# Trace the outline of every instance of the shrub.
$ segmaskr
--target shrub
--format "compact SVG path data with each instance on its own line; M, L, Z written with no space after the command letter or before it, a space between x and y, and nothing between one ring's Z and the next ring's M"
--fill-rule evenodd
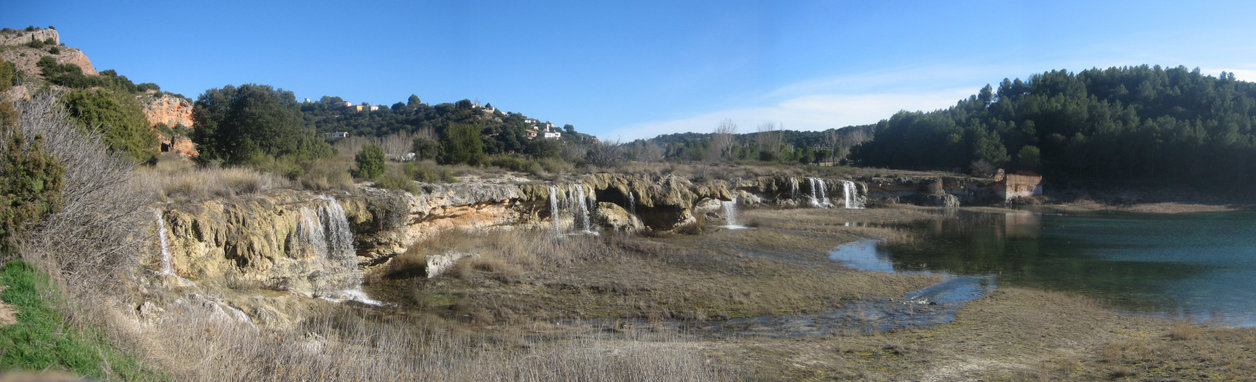
M412 193L417 193L419 190L417 185L412 178L407 175L404 170L398 169L391 169L381 176L376 186L388 189L399 190L403 190Z
M418 137L413 140L412 150L416 155L416 160L435 160L441 157L440 145L436 140L423 137Z
M320 159L301 162L303 173L294 179L305 189L320 191L337 190L350 191L356 188L349 171L347 162L330 159Z
M43 136L36 135L29 141L17 128L18 115L7 100L0 104L0 152L3 156L0 160L0 177L6 178L0 185L0 258L6 258L16 253L22 232L30 225L36 223L60 204L64 168L59 160L42 147Z
M422 182L433 183L441 182L444 183L452 183L458 181L450 169L437 165L430 161L416 162L406 163L402 168L405 174L411 179Z
M57 46L52 46L54 47L50 47L48 51L51 54L59 54L60 50Z
M16 83L16 79L17 71L15 66L16 65L1 58L0 59L0 92L6 91Z
M371 180L378 178L385 170L385 158L383 150L380 146L373 145L367 145L359 152L355 156L356 170L355 175L360 178Z
M449 127L446 138L442 143L444 144L444 154L442 164L452 164L463 163L471 165L479 165L484 161L485 157L480 128L474 125L456 125Z
M68 93L65 98L71 112L83 126L96 131L105 137L106 141L112 150L125 153L141 163L153 163L158 153L157 137L151 128L137 100L129 95L107 90L81 90Z

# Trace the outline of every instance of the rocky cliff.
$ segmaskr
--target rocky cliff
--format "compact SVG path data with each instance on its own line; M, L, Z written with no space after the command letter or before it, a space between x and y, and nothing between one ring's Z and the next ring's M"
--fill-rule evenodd
M0 46L19 45L26 44L32 41L45 41L52 38L54 46L60 44L59 37L59 33L54 29L36 29L32 31L20 30L13 30L6 32L0 32Z
M81 68L83 73L87 75L94 75L98 74L90 60L81 50L64 46L57 46L58 53L54 54L49 52L51 46L40 48L34 48L24 45L33 40L44 41L50 38L59 45L59 36L56 30L48 29L39 29L34 31L16 31L0 33L0 46L7 46L1 50L4 59L15 64L16 68L25 72L35 74L41 73L36 64L43 56L52 56L61 64L72 64Z
M694 181L674 175L593 174L556 182L543 183L519 179L503 182L471 180L453 184L422 184L418 193L365 188L352 194L325 195L293 190L276 190L234 199L168 205L158 208L168 235L167 256L171 272L196 282L239 287L294 291L311 296L327 296L361 279L359 268L380 264L440 232L452 229L480 229L490 227L528 227L575 234L584 231L668 231L698 223L706 216L718 218L721 202L733 200L747 206L843 208L848 189L853 202L890 203L908 202L932 205L954 205L961 201L977 201L989 190L983 181L957 177L871 178L859 181L835 178L797 178L774 176L747 179Z
M169 133L159 129L158 133L163 152L173 152L185 156L195 157L199 154L194 144L187 136L189 129L193 128L192 111L192 103L184 98L162 93L150 93L136 96L143 107L143 111L150 124L154 126L162 125L172 129L174 133Z

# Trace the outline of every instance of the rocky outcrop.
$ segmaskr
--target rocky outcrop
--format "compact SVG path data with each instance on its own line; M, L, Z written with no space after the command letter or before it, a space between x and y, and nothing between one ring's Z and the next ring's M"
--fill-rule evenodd
M169 127L193 128L192 113L192 103L187 99L163 93L164 94L145 94L138 97L143 107L143 111L151 126L160 124Z
M214 200L168 208L161 214L168 230L170 259L175 274L197 282L239 287L294 291L311 295L322 295L355 283L357 261L347 241L352 240L346 224L343 233L335 220L339 206L336 200L291 190L282 190L228 201ZM347 252L350 257L339 256Z
M0 46L22 45L34 41L45 41L51 38L54 46L60 44L58 31L54 29L36 29L32 31L20 30L16 30L0 33Z
M54 56L59 64L71 64L79 67L85 75L97 75L98 73L87 56L79 49L64 47L60 47L60 52Z
M189 157L194 157L199 155L193 142L186 136L191 132L187 131L194 127L192 117L192 105L190 101L184 98L162 93L150 93L137 96L137 98L143 106L143 111L150 124L155 127L162 124L165 128L157 130L162 152L171 152Z
M5 46L5 49L0 49L5 60L14 63L17 69L33 75L39 75L41 71L36 64L43 56L53 56L59 64L71 64L77 66L87 75L98 75L90 60L81 50L64 46L56 46L60 44L59 35L55 29L39 29L31 31L20 30L0 33L0 46ZM52 39L53 44L40 48L34 48L25 45L32 41L46 41ZM49 51L52 45L57 47L55 55Z
M364 189L364 197L351 198L344 201L361 255L366 262L375 263L402 252L411 245L446 230L458 228L474 229L504 225L532 224L537 222L537 200L545 200L546 194L539 194L535 186L508 184L476 183L457 183L453 184L424 184L419 194L375 189Z
M779 206L811 206L811 193L827 195L831 207L842 208L844 179L830 178L810 180L778 176L730 181L710 180L698 182L672 175L593 174L554 183L539 183L516 178L504 183L474 180L452 184L420 184L419 193L364 188L357 193L328 196L293 190L274 190L230 200L215 200L164 207L162 215L170 237L169 246L174 273L199 283L291 291L318 296L353 282L357 269L382 263L422 241L446 230L512 226L575 232L579 229L627 231L670 231L700 222L700 218L723 219L723 202L735 200L744 207L772 204ZM856 190L874 200L890 203L906 202L927 205L956 206L966 198L975 199L985 183L965 178L911 177L905 178L877 178L867 183L855 181ZM430 264L434 268L449 267L456 259ZM347 255L337 257L337 249L351 242ZM336 227L334 216L344 222Z
M920 176L916 177L881 177L871 178L868 182L868 198L880 203L907 203L928 206L945 206L949 207L974 204L990 204L998 202L997 196L991 188L992 181L988 179L957 176L943 176L937 177Z

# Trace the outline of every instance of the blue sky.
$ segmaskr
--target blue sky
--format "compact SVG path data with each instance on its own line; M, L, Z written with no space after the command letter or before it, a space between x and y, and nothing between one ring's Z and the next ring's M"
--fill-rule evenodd
M1256 82L1255 2L1059 1L972 1L680 2L676 1L594 2L277 2L90 2L57 0L6 4L0 27L56 26L65 44L84 50L98 69L113 69L137 82L155 82L164 89L195 98L205 90L230 84L263 83L290 90L300 97L340 96L350 101L389 105L416 94L428 104L470 99L576 128L608 140L628 140L681 131L711 132L723 119L732 119L743 133L769 122L794 130L817 130L876 122L899 110L941 109L989 84L1051 70L1146 64L1198 67L1206 73L1235 72L1239 78Z

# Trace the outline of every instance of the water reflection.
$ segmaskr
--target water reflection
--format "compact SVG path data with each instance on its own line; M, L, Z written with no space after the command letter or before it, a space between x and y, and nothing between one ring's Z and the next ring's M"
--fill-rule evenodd
M1171 215L1103 214L1067 215L1040 215L1028 213L989 213L954 210L936 219L905 226L917 240L896 243L856 242L835 249L830 257L856 268L884 272L930 272L963 275L997 275L1001 284L1077 292L1101 298L1130 311L1197 319L1219 319L1230 325L1256 326L1256 239L1256 214L1247 212Z

